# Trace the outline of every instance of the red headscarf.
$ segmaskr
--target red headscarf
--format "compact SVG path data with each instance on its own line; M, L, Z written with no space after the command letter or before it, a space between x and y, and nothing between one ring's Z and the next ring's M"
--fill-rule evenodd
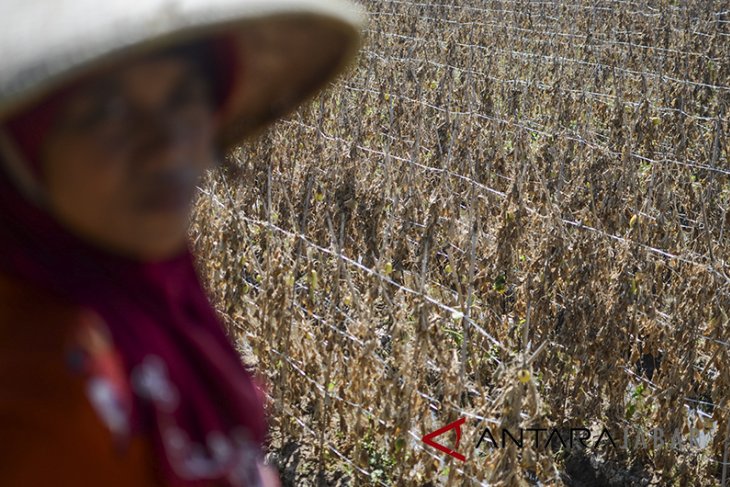
M129 416L130 431L146 435L151 439L167 484L175 486L208 485L212 479L223 485L257 485L254 457L260 454L266 431L262 392L231 345L195 271L193 258L189 250L164 261L142 262L110 253L87 242L70 232L47 213L24 198L0 164L0 272L14 276L94 312L105 322L132 388L136 391ZM28 160L37 161L37 145L44 133L41 127L50 120L49 105L44 105L16 121L12 134Z

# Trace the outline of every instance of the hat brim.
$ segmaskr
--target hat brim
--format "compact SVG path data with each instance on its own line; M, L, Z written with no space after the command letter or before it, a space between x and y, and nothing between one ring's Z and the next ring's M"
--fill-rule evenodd
M229 148L242 138L256 133L275 120L287 114L318 91L338 74L343 71L355 55L359 46L359 31L352 26L330 18L319 16L290 16L284 15L269 19L265 22L252 23L234 37L237 47L237 68L241 82L235 84L224 112L220 134L222 145Z
M36 37L31 44L23 43L38 33L31 32L33 24L6 29L0 35L0 52L8 62L0 74L0 121L22 110L53 91L99 70L106 70L136 57L184 42L191 42L224 36L235 44L235 82L220 118L219 135L221 146L227 150L293 110L341 72L355 55L359 46L362 11L353 4L332 0L148 0L137 6L140 12L135 13L123 8L111 9L116 15L107 15L89 30L75 32L74 27L84 15L83 4L100 6L96 0L53 0L68 7L57 8L55 28L47 29L43 43ZM19 7L23 0L6 0L5 7ZM113 4L130 4L129 0L113 0ZM8 46L18 46L14 54Z

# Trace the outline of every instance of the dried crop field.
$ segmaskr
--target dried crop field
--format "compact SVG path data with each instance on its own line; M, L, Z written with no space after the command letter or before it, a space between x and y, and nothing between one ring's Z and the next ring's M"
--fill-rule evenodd
M267 379L272 432L271 449L287 485L643 485L730 485L730 148L730 2L705 0L528 1L524 0L378 0L362 2L371 15L358 64L320 97L239 151L224 169L208 178L198 203L193 237L214 297L253 368ZM706 430L711 441L702 448L688 444L588 450L543 448L525 440L524 446L474 450L484 426L499 428L605 426L614 431L686 430L687 426ZM461 462L422 442L421 437L463 416ZM438 440L452 446L453 435Z

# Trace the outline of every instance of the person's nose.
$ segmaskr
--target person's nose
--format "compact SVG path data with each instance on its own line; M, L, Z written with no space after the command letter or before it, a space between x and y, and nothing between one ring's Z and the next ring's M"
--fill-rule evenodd
M141 159L155 165L165 165L176 162L183 154L185 147L185 140L184 131L179 121L169 114L164 112L147 112L139 117L137 129L139 134L138 155Z

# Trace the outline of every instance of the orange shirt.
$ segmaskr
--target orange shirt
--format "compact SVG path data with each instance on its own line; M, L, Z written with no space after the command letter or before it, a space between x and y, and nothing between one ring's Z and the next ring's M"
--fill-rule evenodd
M87 395L87 378L73 370L68 364L68 345L86 318L82 309L63 302L22 282L0 275L0 487L126 486L149 487L162 485L157 474L150 444L142 437L134 437L124 449L115 442L111 431Z
M134 436L123 447L116 441L102 407L91 402L88 392L90 376L75 372L69 361L69 345L79 345L86 350L102 350L94 364L94 371L101 373L113 383L127 379L106 349L101 335L88 332L93 328L94 316L82 308L68 304L26 283L0 274L0 487L164 487L150 443L144 437ZM275 468L258 464L264 487L280 487L280 481Z

